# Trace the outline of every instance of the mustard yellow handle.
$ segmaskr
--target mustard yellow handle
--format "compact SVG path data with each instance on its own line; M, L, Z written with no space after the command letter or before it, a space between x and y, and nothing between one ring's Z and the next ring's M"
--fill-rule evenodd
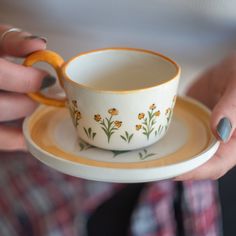
M23 63L23 65L27 66L31 66L37 62L45 62L51 65L55 70L57 74L61 87L63 88L62 76L61 71L61 67L64 62L60 55L52 51L46 50L41 50L43 51L38 51L31 54L27 57ZM38 102L43 104L48 105L59 107L64 107L65 105L66 99L63 100L59 99L46 97L46 96L39 92L34 92L36 93L29 93L28 96L32 98L34 100Z

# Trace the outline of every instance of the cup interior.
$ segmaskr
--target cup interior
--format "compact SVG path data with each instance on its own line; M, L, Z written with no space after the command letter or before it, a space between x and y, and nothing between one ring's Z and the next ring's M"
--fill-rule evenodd
M68 62L65 66L64 72L67 78L68 79L73 81L80 85L92 88L97 90L118 91L126 91L143 89L156 86L164 83L176 77L179 72L179 69L176 63L165 57L156 53L143 50L127 49L105 49L79 55Z

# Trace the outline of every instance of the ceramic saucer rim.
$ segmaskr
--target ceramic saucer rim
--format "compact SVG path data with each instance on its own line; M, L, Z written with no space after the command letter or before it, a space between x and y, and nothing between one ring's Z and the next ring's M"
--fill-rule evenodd
M185 172L181 171L180 175L181 174L189 171L192 169L194 169L204 163L211 158L210 154L214 154L217 149L218 149L219 143L216 139L212 139L207 148L200 153L194 156L187 160L183 160L176 163L166 165L162 166L157 166L145 168L140 167L140 168L131 169L127 168L120 168L122 169L111 167L106 167L94 166L76 162L76 163L72 161L64 159L44 150L35 143L32 139L28 127L28 123L29 119L28 117L25 121L23 126L24 132L29 149L34 154L36 158L45 164L61 172L72 175L92 180L106 181L113 182L143 182L143 181L147 182L152 181L169 178L173 177L178 175L172 173L168 176L163 177L153 176L152 178L148 177L135 178L129 177L129 179L121 178L106 178L106 176L102 177L98 175L94 177L79 174L75 175L76 174L71 174L71 171L60 168L59 167L42 160L44 158L38 154L37 155L38 150L48 158L52 158L52 162L56 160L63 164L65 164L79 167L83 167L98 170L96 169L103 170L106 172L118 171L120 172L129 170L133 172L142 171L150 172L151 171L158 171L172 168L173 169L178 169L178 168L182 169L181 165L190 165L193 161L198 163L194 165ZM187 100L199 106L206 111L210 112L208 108L207 108L202 104L195 100L191 98L185 97L181 97L182 99ZM209 157L203 157L207 155Z

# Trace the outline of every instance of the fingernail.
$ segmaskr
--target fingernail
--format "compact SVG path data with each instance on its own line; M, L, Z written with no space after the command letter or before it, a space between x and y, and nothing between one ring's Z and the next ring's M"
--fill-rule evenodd
M47 42L47 38L45 37L43 37L35 35L28 35L30 36L25 36L24 39L28 40L39 39L45 42L46 44Z
M48 76L45 76L43 80L40 88L41 90L49 87L55 84L56 82L56 78L50 75L46 75Z
M225 117L223 118L219 121L219 122L217 126L217 132L220 138L223 142L226 142L228 139L230 135L232 129L232 125L229 119Z

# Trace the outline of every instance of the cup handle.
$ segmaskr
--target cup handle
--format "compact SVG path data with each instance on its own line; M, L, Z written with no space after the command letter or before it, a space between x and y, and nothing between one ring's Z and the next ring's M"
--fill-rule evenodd
M61 87L64 88L62 78L61 67L64 62L64 61L61 56L56 53L52 51L46 50L42 50L33 53L26 57L26 58L23 63L23 65L27 66L31 66L37 62L45 62L51 65L55 70L57 74L59 81ZM47 105L59 107L64 107L66 103L66 99L60 100L62 99L51 98L47 97L40 92L36 92L32 93L28 93L28 96L32 98L34 100L40 103Z

